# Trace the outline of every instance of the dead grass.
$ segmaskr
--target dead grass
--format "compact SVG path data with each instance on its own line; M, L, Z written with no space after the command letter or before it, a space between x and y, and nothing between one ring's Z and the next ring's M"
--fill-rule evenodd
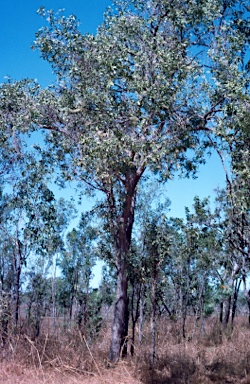
M206 334L202 338L198 331L196 337L192 340L190 336L192 334L190 325L190 332L187 332L187 337L184 341L176 331L177 325L166 322L160 324L158 331L158 353L155 362L154 367L150 369L149 350L143 357L142 365L141 369L142 373L141 378L144 384L201 384L224 383L250 384L250 328L245 322L238 319L238 322L232 331L222 331L220 324L215 319L211 319L208 323L206 329Z
M140 350L137 349L134 358L129 357L114 366L107 360L110 336L109 326L103 328L96 343L92 344L76 330L72 329L68 332L64 331L55 337L44 332L38 339L33 338L31 334L23 333L9 339L3 352L0 367L0 384L48 384L136 384L140 383L149 384L217 384L221 383L250 384L250 328L244 319L237 319L234 329L222 332L220 325L216 319L211 318L206 325L205 334L201 335L199 327L194 331L193 322L191 318L187 325L187 337L183 339L180 333L180 325L167 320L159 322L157 333L157 354L154 366L150 368L150 331L145 326L143 343Z
M139 384L141 382L132 377L127 364L120 364L112 370L108 369L102 369L101 375L94 373L85 375L74 372L66 371L63 369L43 369L29 368L13 363L2 363L0 366L0 384Z

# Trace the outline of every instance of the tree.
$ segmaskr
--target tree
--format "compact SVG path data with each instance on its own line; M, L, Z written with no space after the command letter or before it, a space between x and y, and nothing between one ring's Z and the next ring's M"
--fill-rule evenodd
M202 200L196 196L194 199L193 210L193 214L186 206L186 219L181 225L182 234L184 242L180 245L180 256L179 261L182 275L179 281L182 281L181 288L184 294L184 305L182 309L183 326L182 331L184 338L186 333L185 328L185 323L188 312L188 310L195 315L194 330L194 334L198 320L200 320L202 334L204 331L204 318L213 312L215 304L215 287L218 283L218 277L221 265L225 258L225 249L223 246L223 233L220 228L218 215L216 211L212 214L208 197Z
M20 299L20 290L22 282L22 275L24 267L32 269L32 264L29 259L46 258L52 258L57 251L62 247L61 231L65 223L65 218L59 208L61 204L68 214L67 221L70 216L70 208L66 211L67 205L60 201L56 202L53 193L46 184L46 180L45 175L42 169L39 170L39 163L31 156L27 154L25 160L25 166L18 178L13 180L8 186L9 193L3 194L0 203L0 231L3 241L1 245L1 275L2 287L6 290L12 292L13 316L15 326L18 326Z
M237 301L240 287L243 281L244 291L248 300L248 293L246 290L246 278L249 271L249 253L248 249L249 239L249 232L248 228L249 216L247 209L244 203L245 198L248 199L248 195L242 200L244 194L241 188L242 182L234 176L230 177L228 173L227 184L226 190L219 191L216 199L218 216L220 217L220 224L223 242L224 257L221 261L221 267L217 274L220 276L220 291L221 295L220 304L220 319L225 329L231 319L231 326L233 326L234 319L236 312Z
M234 317L239 289L242 281L246 299L250 309L250 299L246 284L247 276L249 269L249 244L249 209L250 205L249 196L249 190L250 160L249 155L250 151L249 132L249 61L247 64L246 59L240 63L245 69L245 76L239 72L236 76L239 86L235 95L231 102L225 105L227 112L221 120L220 125L216 127L217 136L217 140L214 144L224 169L226 182L226 189L218 193L217 201L219 205L219 209L224 213L224 234L228 257L227 267L224 272L226 282L223 281L223 286L227 287L223 293L224 299L222 305L221 319L225 327L228 323L231 315L232 325ZM212 141L211 135L207 134L210 141ZM241 27L244 29L244 22Z
M189 174L196 169L195 159L189 158L190 150L197 149L201 132L213 131L213 125L219 122L223 105L229 103L239 85L236 81L227 80L238 70L237 61L240 57L239 51L244 49L247 31L241 28L239 20L244 23L241 1L234 2L228 1L193 2L176 0L172 2L155 0L147 1L136 0L132 1L115 1L118 10L106 12L105 20L95 36L80 34L75 16L68 18L40 9L40 13L49 20L49 26L38 30L35 46L41 51L42 57L50 62L58 80L57 86L40 92L34 99L31 110L36 111L34 121L36 127L47 131L46 149L40 148L43 154L47 153L47 159L55 168L60 169L63 180L79 180L92 190L101 191L104 195L109 217L109 229L113 239L117 273L117 287L110 354L111 361L117 361L128 333L127 258L130 249L138 183L148 170L158 173L163 180L170 178L179 167L183 174ZM203 154L200 146L196 152L196 160L200 161ZM212 72L206 77L207 65ZM215 72L216 82L212 81Z
M73 229L66 235L66 248L61 257L59 264L64 278L65 290L68 295L69 307L69 316L71 321L74 301L78 304L78 324L80 328L87 330L90 316L89 303L91 287L90 286L92 274L92 270L96 261L96 252L94 246L94 242L97 236L96 230L91 225L90 220L91 220L88 214L82 214L82 216L77 229Z
M39 337L42 317L46 315L46 311L50 308L49 307L51 297L50 280L44 277L42 273L36 272L38 273L29 273L29 283L27 287L25 292L27 299L27 317L29 321L29 324L34 324L35 334L36 337Z
M39 88L38 85L31 81L27 80L23 80L19 82L11 82L10 78L5 84L1 84L0 89L0 144L1 148L0 155L0 177L1 183L8 182L17 178L25 168L25 162L23 161L27 152L27 148L26 141L28 137L26 132L30 129L32 122L32 111L30 108L34 96Z

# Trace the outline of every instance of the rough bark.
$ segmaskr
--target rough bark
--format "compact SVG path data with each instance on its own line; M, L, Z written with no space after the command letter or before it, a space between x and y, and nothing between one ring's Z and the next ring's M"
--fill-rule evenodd
M128 299L127 295L128 281L127 277L126 270L125 262L123 261L120 266L118 273L117 281L116 298L114 311L114 315L112 331L112 335L110 351L110 360L113 362L117 362L120 356L121 352L123 356L126 355L127 349L128 322Z
M134 215L136 196L136 187L142 173L143 172L128 174L124 183L126 194L124 206L122 213L119 216L114 197L110 192L108 199L110 206L110 212L112 216L110 219L111 224L111 232L115 241L116 253L117 280L116 293L112 334L109 358L113 362L118 362L120 355L125 356L127 353L128 329L129 318L128 301L128 296L127 292L128 288L127 263L127 259L129 255L130 247L131 243L132 229L134 221ZM115 226L118 230L115 234L112 230ZM115 216L116 226L113 225Z

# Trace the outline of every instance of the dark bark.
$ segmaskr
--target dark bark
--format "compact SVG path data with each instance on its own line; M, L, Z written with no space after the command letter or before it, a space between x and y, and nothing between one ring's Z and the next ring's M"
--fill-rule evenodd
M238 297L239 291L241 284L242 280L240 279L241 280L236 280L234 292L233 299L232 307L231 324L233 328L234 319L236 314L237 304Z
M221 324L223 321L223 303L221 300L220 305L220 313L219 318Z
M128 321L129 316L128 307L128 298L127 296L128 280L126 272L126 265L124 260L119 267L117 279L116 299L115 303L113 324L112 331L112 337L111 342L110 353L109 357L112 362L117 362L120 356L121 351L123 356L125 356L127 352Z
M114 316L113 320L112 333L109 357L112 362L118 362L122 350L122 356L126 355L127 351L128 322L129 313L128 312L128 285L127 266L126 259L128 255L129 250L130 242L127 241L126 231L120 230L118 237L116 240L116 251L117 255L116 257L117 277L116 294L114 310Z
M223 319L222 323L224 328L226 327L229 321L231 306L231 295L229 294L224 302L225 306L224 304L224 310Z
M234 299L232 294L233 290L235 293L235 286L236 276L238 273L240 269L239 265L235 262L231 275L228 287L229 292L224 302L225 306L224 305L224 310L222 322L223 328L226 328L229 322L231 310L232 308L232 298L233 300L233 306L234 304ZM237 298L236 296L236 300L237 302ZM236 306L236 301L235 304Z
M23 255L22 254L22 244L17 237L15 251L13 257L14 280L14 320L15 328L17 328L19 317L20 296L20 287L21 277L22 267L25 259Z
M162 305L168 314L170 319L172 320L173 318L173 314L172 312L167 305L164 300L163 294L160 294L160 298L162 302Z
M132 173L126 176L126 180L124 183L126 194L122 213L119 215L112 189L108 193L108 198L110 214L110 229L115 242L117 277L116 295L114 313L110 351L109 357L112 362L118 362L120 355L125 356L127 353L128 329L129 320L128 299L128 292L127 259L129 255L130 247L131 243L132 229L134 221L134 215L136 196L136 186L142 174Z
M19 314L20 296L20 281L21 271L21 267L18 267L15 272L15 279L14 298L14 317L15 327L17 327L19 318Z
M40 334L41 318L41 314L40 307L38 307L37 310L35 322L35 336L38 338Z

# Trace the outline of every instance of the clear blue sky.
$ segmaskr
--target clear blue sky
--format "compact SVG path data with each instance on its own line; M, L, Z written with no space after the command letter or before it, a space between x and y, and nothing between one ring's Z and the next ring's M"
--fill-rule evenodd
M75 14L81 23L80 28L82 32L95 33L97 26L103 21L103 14L105 10L113 2L109 0L6 0L2 0L0 8L0 50L1 54L0 63L0 82L4 82L4 77L8 75L13 79L29 78L36 79L42 86L46 86L53 81L53 76L49 65L39 57L39 52L30 50L31 45L35 38L35 32L47 22L35 13L39 7L43 6L48 9L58 10L64 8L66 14ZM179 180L178 178L166 184L166 194L172 202L170 215L178 217L184 216L184 206L191 207L195 195L202 197L210 196L213 201L213 192L216 187L224 185L225 176L219 160L214 154L207 162L206 166L201 166L197 180ZM65 196L65 191L62 191L62 195Z
M1 0L0 11L0 50L1 54L0 63L0 82L4 82L4 76L8 75L14 79L20 79L26 77L35 78L43 85L47 85L51 82L53 78L48 64L39 59L39 52L33 52L30 47L35 38L35 34L38 29L47 23L46 21L37 14L37 10L43 5L46 9L52 9L56 11L65 8L65 14L74 14L81 22L81 32L95 33L97 26L102 22L105 9L111 4L111 0L15 0Z

